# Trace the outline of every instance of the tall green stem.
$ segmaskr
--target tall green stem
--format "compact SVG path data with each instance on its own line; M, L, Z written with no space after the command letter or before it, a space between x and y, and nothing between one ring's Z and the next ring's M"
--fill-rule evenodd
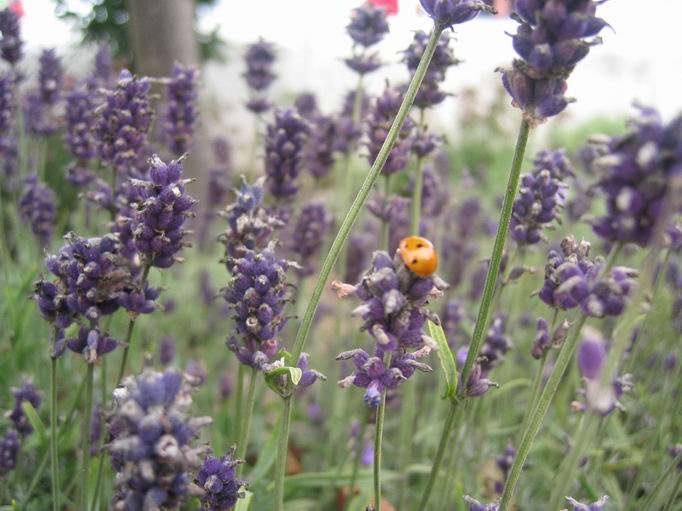
M80 500L79 509L83 511L87 510L88 496L88 485L90 457L90 431L92 411L93 386L94 372L94 363L88 363L87 370L85 396L85 403L83 419L83 426L81 442L82 460L80 479Z
M447 416L441 434L436 454L429 476L426 486L423 493L417 510L426 510L431 496L432 491L438 476L443 460L449 438L457 415L461 416L462 412L457 413L461 408L458 403L453 401L450 404Z
M386 403L386 392L383 392L381 398L376 417L374 445L373 462L373 477L374 499L374 511L381 511L382 498L381 485L382 442L383 436L384 423Z
M91 507L92 511L96 511L103 480L104 467L106 455L104 449L102 449L104 441L104 435L102 435L98 444L99 458L98 463L96 480ZM103 411L107 401L107 370L106 357L102 357L101 376L101 397L101 413Z
M357 441L353 456L353 463L351 471L351 476L349 486L349 491L344 503L344 511L346 511L349 507L354 495L354 489L358 474L364 446L364 439L369 419L369 413L364 418L359 432L357 437Z
M234 437L234 442L238 443L241 436L242 414L243 402L244 382L246 375L246 368L240 361L238 367L237 382L235 396L235 419L236 431Z
M653 506L658 502L661 493L670 475L675 472L679 463L682 462L682 452L669 464L663 474L658 479L655 485L641 509L644 511L652 511L657 508Z
M289 432L292 415L292 396L283 398L284 405L280 435L278 439L277 454L277 463L275 467L275 511L284 511L284 482L286 471Z
M240 428L239 440L237 444L237 459L245 459L250 433L251 421L254 408L255 398L255 391L258 371L256 369L252 369L248 390L246 404L245 402L246 408L244 415L243 422ZM237 476L240 476L242 472L243 464L237 466Z
M59 485L58 441L57 432L57 418L58 414L57 407L57 358L51 357L51 368L50 407L50 441L51 463L52 504L53 511L58 511L61 509L59 499L60 494Z
M477 318L471 343L469 347L467 357L462 371L460 397L463 397L463 393L470 374L479 352L484 339L484 333L487 327L492 303L494 297L496 285L509 226L514 198L517 191L521 168L530 131L530 123L524 118L521 123L518 135L505 195L489 267L484 287L483 295Z

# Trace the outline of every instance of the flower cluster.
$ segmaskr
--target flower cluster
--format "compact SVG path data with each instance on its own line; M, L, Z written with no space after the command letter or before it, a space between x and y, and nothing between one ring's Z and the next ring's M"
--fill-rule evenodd
M564 197L562 191L565 186L561 180L563 176L570 175L570 167L563 151L550 152L544 151L537 156L533 170L522 176L518 195L514 202L510 228L513 239L520 245L526 245L535 244L546 239L543 233L543 227L558 219L557 213L563 203Z
M292 234L292 241L291 248L294 254L298 256L296 259L301 266L300 274L303 276L310 276L314 271L314 259L319 253L323 246L332 226L332 217L323 202L311 202L302 208L295 225Z
M666 124L655 109L641 107L638 118L631 120L628 133L623 136L611 138L606 145L606 154L596 159L593 164L602 174L599 185L605 196L607 213L595 220L593 226L595 233L609 241L634 242L643 247L650 242L654 233L657 219L663 212L664 203L671 179L677 176L682 162L682 114Z
M339 382L341 386L355 385L366 389L365 400L370 406L377 406L383 392L396 387L411 376L415 370L430 371L430 367L418 361L420 357L427 354L434 345L433 340L423 333L423 329L428 319L439 323L438 317L426 308L428 299L439 294L447 285L437 277L419 277L406 267L398 252L393 260L386 252L378 251L374 253L370 268L357 286L344 286L344 294L353 294L363 302L353 313L361 317L364 322L362 329L370 334L376 342L375 355L371 356L363 350L357 349L342 353L336 358L341 360L352 359L355 367L354 373Z
M312 124L308 141L305 151L306 168L311 175L317 179L327 176L331 170L335 162L334 153L334 145L337 133L337 125L335 121L332 117L318 114L312 117Z
M433 22L441 27L451 27L452 25L459 24L472 20L482 11L492 12L491 8L484 0L419 0L426 13L435 21Z
M23 437L27 436L33 432L33 428L30 423L24 412L22 405L24 401L29 402L37 411L41 402L41 397L30 380L25 380L20 388L13 388L12 393L14 400L14 407L11 411L7 413L7 416L13 424L17 432Z
M148 133L151 126L153 114L149 96L151 84L148 79L134 76L127 70L123 70L119 75L115 90L106 92L106 100L97 120L95 130L101 159L110 165L118 172L124 175L133 174L132 170L141 167L145 157L148 143Z
M286 272L289 267L289 262L277 258L274 249L275 245L271 244L259 252L249 251L239 258L228 258L227 262L233 278L222 291L222 295L228 304L235 324L234 332L227 341L227 347L236 354L240 362L253 368L260 369L272 359L279 347L278 336L286 323L284 309L286 302L290 300L287 290L287 281Z
M40 97L45 105L54 105L59 99L63 83L63 71L61 61L54 49L45 49L40 56L39 69L39 87Z
M292 108L276 110L274 123L268 125L265 144L265 161L266 183L269 193L278 200L290 199L297 193L298 189L295 182L300 172L304 146L306 142L309 130L309 124Z
M369 151L368 158L370 164L375 161L402 102L402 93L397 89L387 86L382 94L376 99L369 115L368 124L368 147ZM408 116L404 123L395 145L388 158L382 171L385 175L393 174L404 169L407 165L412 147L412 140L411 133L414 123Z
M368 53L369 48L379 43L389 31L386 9L367 2L352 11L350 23L346 27L348 33L354 43L354 51L352 56L346 59L346 64L354 71L361 75L375 71L382 65L376 53Z
M94 60L94 64L92 72L88 80L88 87L91 89L106 88L110 87L114 74L114 70L111 51L107 44L101 44L98 48Z
M273 44L266 41L261 38L247 48L245 59L246 67L246 71L243 75L251 91L251 97L246 105L249 110L256 114L261 114L269 110L271 106L265 97L265 92L270 86L276 77L272 69L276 57Z
M263 178L256 181L253 185L249 185L244 178L241 188L236 191L236 201L228 206L222 214L227 219L227 229L219 236L219 240L225 245L225 252L228 259L236 259L242 257L250 251L263 249L267 245L274 230L284 225L279 219L268 212L262 205L264 193L263 184Z
M571 236L562 240L561 251L550 249L545 270L545 279L543 287L539 293L540 299L548 305L557 309L571 309L579 306L584 313L593 317L616 316L621 314L625 307L625 301L633 286L637 271L624 267L613 267L606 275L602 275L605 263L599 259L595 260L589 257L590 245L587 241L578 242Z
M197 98L197 82L198 70L192 67L175 64L172 70L170 79L167 85L167 107L164 125L165 133L169 147L175 156L181 156L191 148L192 138L198 115Z
M232 450L220 458L210 455L206 457L194 481L204 492L200 498L204 509L210 511L226 511L232 509L236 504L238 499L244 496L241 489L247 482L236 478L236 466L244 462L234 458L234 448Z
M23 194L20 198L19 204L19 208L23 221L30 226L33 233L43 248L47 247L50 243L57 218L57 209L56 196L53 190L39 180L36 174L31 174L25 178Z
M185 221L191 214L196 201L186 191L185 187L190 180L182 179L183 168L180 160L166 164L155 156L150 159L149 180L133 180L132 184L139 196L131 222L136 248L143 256L147 265L162 268L168 268L181 259L176 254L189 243L185 240L187 232L184 228Z
M0 32L3 36L0 40L0 54L5 61L14 67L18 63L22 56L22 50L23 44L20 33L19 16L10 8L8 7L0 11Z
M133 509L179 509L186 497L191 482L189 471L197 467L206 451L205 447L193 448L191 443L198 435L201 428L211 423L210 417L193 418L190 413L191 397L189 383L181 373L169 370L162 373L147 369L140 376L126 378L121 386L114 390L114 400L115 408L108 425L112 439L108 446L116 476L116 491L111 506L111 510L122 511Z
M4 476L16 467L17 460L20 448L20 438L17 432L13 430L9 430L3 437L0 437L0 477Z
M97 145L93 132L95 120L95 104L93 94L85 90L74 90L67 94L65 111L67 135L66 140L72 154L76 160L67 170L67 177L72 184L83 186L90 182L94 177L87 167L88 163L97 156Z
M414 104L421 109L432 107L440 103L446 98L447 94L441 90L440 85L445 79L448 68L459 63L450 46L450 36L445 34L440 37L430 64L421 86L416 96ZM429 37L424 31L417 31L412 42L405 51L404 60L410 73L414 74L426 48Z
M588 54L591 46L601 42L596 36L608 25L604 20L595 16L596 9L599 2L592 0L577 2L558 2L551 0L515 0L514 6L520 26L512 37L514 49L521 58L514 61L512 68L503 71L503 85L512 98L514 106L520 108L529 119L539 121L558 114L565 109L570 100L565 96L567 86L566 81L577 63Z

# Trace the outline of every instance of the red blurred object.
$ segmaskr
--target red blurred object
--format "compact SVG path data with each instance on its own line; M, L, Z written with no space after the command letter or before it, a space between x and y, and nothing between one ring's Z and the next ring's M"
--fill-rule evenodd
M25 13L23 6L20 0L15 0L10 4L9 9L12 11L19 17L24 17Z
M383 7L386 11L388 15L394 15L398 13L398 0L369 0L369 3L379 7Z

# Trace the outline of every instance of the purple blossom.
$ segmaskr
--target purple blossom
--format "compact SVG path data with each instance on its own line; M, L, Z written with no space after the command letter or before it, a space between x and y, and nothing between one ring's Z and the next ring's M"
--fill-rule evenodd
M434 23L442 27L451 27L452 25L464 23L473 19L482 11L493 11L483 0L420 0L421 6L434 21Z
M263 177L250 186L243 177L243 182L241 188L235 191L236 195L236 201L228 206L222 214L227 219L227 228L218 238L225 246L225 253L228 258L236 258L243 257L248 251L265 249L274 230L283 225L280 219L269 213L262 205L264 193L263 184Z
M54 133L58 128L57 124L50 109L49 105L44 102L38 90L31 90L24 95L23 106L25 125L27 132L37 137L46 137Z
M197 105L197 84L198 70L194 67L181 65L176 63L173 67L170 80L167 85L167 107L164 125L165 135L170 149L175 156L180 156L189 151L192 145L192 139L199 112Z
M228 348L234 352L241 363L257 369L262 369L278 351L279 343L278 337L286 322L284 311L285 303L291 299L287 292L287 283L286 272L289 266L289 262L277 258L272 244L258 252L249 251L239 258L228 258L227 262L232 278L231 282L221 291L230 308L230 314L234 320L235 328L227 342Z
M34 235L37 239L42 247L46 247L50 244L57 218L57 206L56 195L53 190L46 185L39 181L37 175L31 174L24 179L24 189L19 201L19 210L23 221L29 225Z
M164 336L160 341L158 351L158 356L159 362L162 366L166 366L170 365L175 357L176 351L176 344L173 338L169 336Z
M344 277L344 281L352 283L357 283L365 269L370 262L371 256L371 248L377 238L378 234L376 227L376 223L372 222L362 226L362 229L358 229L350 235L346 249L346 274Z
M593 227L596 234L608 241L634 242L642 246L648 245L654 233L657 220L664 212L664 201L672 179L676 177L682 168L682 115L678 116L669 123L663 123L658 112L653 109L639 107L639 117L630 122L628 133L621 137L610 138L607 145L607 154L595 160L594 165L601 174L599 185L606 199L607 214L594 220Z
M131 169L138 169L146 155L148 143L148 133L152 123L153 113L149 96L151 84L148 79L134 76L127 70L123 70L119 75L117 84L113 91L107 91L105 97L105 104L99 114L95 128L95 134L99 143L99 151L101 159L123 175L130 174Z
M265 91L269 88L276 77L272 69L276 58L273 44L260 38L257 42L250 45L247 49L245 57L246 69L244 77L250 89L251 96L246 105L249 110L256 114L260 114L270 109L270 104L265 97Z
M356 107L356 98L358 98L356 91L351 91L345 96L342 110L336 123L336 134L333 147L336 152L347 155L351 152L362 135L362 129L359 123L354 122L354 111ZM369 111L370 101L366 94L361 93L358 100L358 116L359 120L365 119Z
M63 85L63 72L61 60L57 55L55 49L45 49L41 54L39 61L39 71L38 76L40 97L44 104L50 106L56 104L60 97Z
M577 63L589 53L590 47L600 42L598 34L608 23L594 15L599 2L592 0L568 3L549 0L515 0L514 6L519 24L516 34L512 36L514 49L521 58L514 60L512 68L503 70L503 84L513 100L512 104L522 110L530 119L541 120L558 114L563 111L571 100L565 97L567 85L566 80Z
M20 448L20 438L17 432L13 430L9 430L3 437L0 437L0 477L4 476L15 469Z
M12 128L15 114L15 99L14 95L15 81L13 76L8 73L3 73L0 77L0 138L3 138L7 136Z
M24 412L22 405L24 401L29 402L36 410L40 407L41 397L39 393L35 388L31 380L25 380L20 388L12 388L12 394L14 398L14 407L11 411L7 413L7 417L11 420L16 430L22 437L26 437L33 432L33 428L30 423Z
M314 118L319 112L317 98L314 93L308 92L303 92L296 97L294 105L299 114L304 118L310 120Z
M451 348L468 342L469 335L464 325L470 321L469 315L465 307L465 303L461 300L454 298L447 301L444 306L440 316L443 329L445 333Z
M369 155L368 159L371 164L375 161L402 102L402 95L399 90L387 86L381 96L376 99L369 115L367 130ZM408 162L412 146L411 133L414 123L408 116L382 171L386 176L404 170Z
M191 443L198 435L201 428L211 423L210 417L192 417L190 413L191 400L189 383L181 373L169 370L162 373L147 368L140 376L127 378L114 391L114 401L115 409L109 421L109 432L112 438L107 448L111 455L112 465L116 473L116 491L110 508L119 511L153 506L159 509L179 509L186 497L191 480L188 472L199 466L207 447L193 448Z
M221 375L219 382L219 390L220 398L224 401L228 399L232 395L234 384L233 377L228 373L226 372Z
M366 2L359 7L352 10L351 15L351 20L346 29L354 43L366 48L375 45L380 42L389 31L386 10L369 2Z
M95 122L95 105L92 93L84 90L75 90L67 94L65 111L67 135L66 140L72 155L76 158L76 162L68 168L68 174L72 183L80 185L88 184L94 177L87 168L88 163L97 156L97 146L93 131Z
M131 226L137 249L146 260L146 264L160 268L168 268L181 259L176 255L189 243L186 241L187 231L183 228L187 218L191 215L197 201L186 192L186 185L190 180L182 179L183 169L180 159L166 164L155 155L149 161L149 180L133 180L132 185L139 197L132 219Z
M584 337L578 348L577 358L578 362L578 366L582 375L589 380L594 380L598 379L605 364L607 355L605 342L603 338L597 331L585 329Z
M315 272L315 260L323 247L326 239L330 232L332 225L332 217L323 202L311 202L302 208L293 230L292 237L291 249L296 256L296 260L301 266L300 274L303 276L308 276Z
M110 86L114 76L114 69L112 57L110 49L107 44L100 44L94 58L94 65L90 76L88 79L88 85L90 89L107 88Z
M202 503L202 509L208 511L227 511L233 509L238 499L244 497L241 487L246 485L246 481L237 479L235 467L244 461L234 459L234 448L220 459L209 455L204 461L194 481L204 492L200 499Z
M544 286L539 292L540 299L551 307L564 310L579 307L586 314L593 317L616 316L621 314L625 307L625 301L633 286L637 271L624 267L614 267L606 275L602 275L603 261L589 258L590 244L585 241L579 243L570 235L562 241L561 252L554 250L549 251L545 272Z
M276 110L274 123L268 125L265 144L265 161L266 185L269 193L279 200L289 199L297 193L298 189L295 183L300 172L304 146L306 142L309 130L309 124L292 108Z
M547 351L551 346L551 342L548 322L543 318L541 317L537 319L536 327L537 333L531 351L533 358L540 359Z
M330 116L316 115L311 118L312 122L309 138L305 150L305 156L306 166L311 175L317 179L327 176L330 172L335 162L334 153L334 147L337 131L337 124Z
M22 56L23 48L23 42L20 33L20 29L19 16L9 7L0 11L0 32L3 36L0 40L0 54L4 60L12 66L16 66Z
M505 334L506 326L506 318L503 314L494 317L489 327L483 344L480 351L481 361L481 368L484 373L488 373L502 362L506 353L511 349L513 345L510 337Z
M202 385L206 382L207 376L207 372L206 367L203 361L199 360L192 359L188 361L185 371L186 375L192 378L193 384L198 386Z

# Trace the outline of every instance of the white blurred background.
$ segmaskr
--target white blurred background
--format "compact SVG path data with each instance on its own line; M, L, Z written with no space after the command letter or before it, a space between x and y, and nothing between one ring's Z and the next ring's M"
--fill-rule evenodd
M280 76L273 93L283 100L303 90L315 91L323 109L336 109L343 93L355 85L355 77L341 61L349 52L350 42L344 31L351 9L361 3L357 0L222 0L213 8L201 10L197 20L201 27L210 29L217 27L228 44L228 63L210 64L203 75L208 99L213 104L217 122L245 118L241 103L247 95L240 77L242 70L241 58L244 45L262 36L276 43L280 59L276 69ZM682 0L612 0L599 7L599 15L608 21L614 29L602 31L604 44L595 48L577 68L569 83L569 95L579 100L570 109L571 119L581 120L597 115L627 115L633 100L655 106L668 116L682 109L682 40L680 25L682 18ZM508 64L514 56L510 39L504 32L514 32L516 24L508 18L480 18L456 28L456 55L465 62L449 72L447 87L453 93L472 86L488 98L500 82L495 67ZM22 24L30 55L35 58L37 52L43 47L57 47L64 56L69 71L78 76L89 63L89 51L77 48L79 35L71 26L55 17L53 3L48 0L24 0L25 17ZM400 53L409 43L414 29L428 30L431 22L421 11L417 0L400 0L399 13L391 18L391 32L379 49L388 66L370 76L369 88L378 91L386 78L396 82L408 79L405 67L399 63ZM458 99L448 99L438 111L437 116L450 119L456 112Z

